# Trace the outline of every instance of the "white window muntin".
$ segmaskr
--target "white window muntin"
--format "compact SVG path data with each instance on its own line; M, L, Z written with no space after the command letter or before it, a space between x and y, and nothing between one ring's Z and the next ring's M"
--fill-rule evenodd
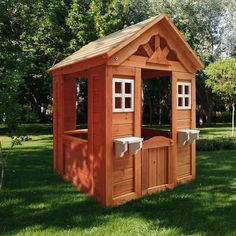
M133 112L134 110L134 81L133 79L129 79L113 78L113 112ZM116 108L115 105L115 98L116 98L119 97L121 98L121 108ZM128 98L126 97L131 98L131 107L129 108L125 108L125 98ZM115 83L121 83L121 93L116 93L115 90ZM128 83L131 85L131 93L125 93L125 84Z
M191 83L189 82L177 82L177 109L191 109ZM179 104L179 98L182 98L182 104L180 107ZM185 105L185 98L188 98L188 105ZM185 91L185 87L188 87L188 92L186 95ZM179 93L179 86L181 86L181 92L183 93Z

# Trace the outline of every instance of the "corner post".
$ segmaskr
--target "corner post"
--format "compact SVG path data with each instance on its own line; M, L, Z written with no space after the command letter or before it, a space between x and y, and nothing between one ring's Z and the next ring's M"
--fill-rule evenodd
M191 81L191 102L192 106L191 111L191 129L196 129L196 83L195 74L193 74ZM195 141L192 145L191 143L191 158L192 156L191 165L191 174L193 179L195 178L196 174L196 146Z
M172 96L171 115L171 132L173 141L172 152L172 157L171 159L172 167L171 169L172 175L170 183L174 187L176 185L177 181L177 124L176 120L177 112L177 78L175 73L173 72L172 71L171 86Z
M106 112L105 118L106 120L106 146L105 175L105 184L106 194L105 201L106 201L105 205L108 206L112 206L112 193L113 173L113 149L112 130L111 128L112 126L112 83L113 71L111 66L106 66L105 91L106 90L105 94L106 108L105 112Z
M134 83L135 81L134 90L135 104L134 109L135 113L134 118L134 136L139 137L141 137L141 105L142 95L141 88L142 90L141 77L141 68L136 68L135 73L135 78ZM135 170L135 174L134 172L135 178L135 186L134 184L136 195L137 193L137 197L141 197L142 193L141 186L141 153L140 149L136 155L135 153L135 164L134 162Z
M54 166L54 170L59 174L63 175L64 173L63 151L63 143L64 123L64 92L63 88L64 82L64 76L60 74L60 75L53 76L53 137L54 135L53 140L54 150L53 154L54 162L53 160Z

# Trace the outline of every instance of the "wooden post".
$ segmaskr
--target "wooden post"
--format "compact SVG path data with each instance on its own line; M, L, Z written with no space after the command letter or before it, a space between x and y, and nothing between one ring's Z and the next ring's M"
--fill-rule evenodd
M105 87L106 93L105 97L106 103L106 110L105 108L106 114L105 118L106 120L106 151L105 170L106 174L105 172L106 196L106 206L111 206L112 204L112 196L113 176L113 150L112 129L112 79L113 75L112 68L111 66L107 66L106 69Z
M136 68L135 75L134 96L135 100L135 104L134 126L134 136L139 137L141 137L141 112L142 93L141 78L141 68ZM135 160L134 164L135 170L134 176L135 180L135 191L137 195L137 197L141 197L142 193L141 188L141 151L137 151L139 152L134 156Z
M54 76L53 79L53 167L55 172L57 171L58 167L57 163L58 147L58 119L57 121L58 113L58 106L57 108L58 100L58 94L57 90L58 88L58 84L57 77L59 76Z
M54 167L57 173L63 175L64 173L63 149L63 143L64 123L64 92L63 88L64 82L64 76L62 75L56 75L53 80L53 86L54 84L53 93L54 98L53 105L54 112L53 117L53 124L54 144L55 149L54 152Z
M170 184L174 184L172 185L175 186L177 182L177 126L176 122L177 108L177 78L175 72L172 73L171 84L172 91L171 95L172 99L171 116L171 132L173 141L172 154L172 178L171 178L172 180Z
M192 103L191 112L191 129L195 129L196 127L196 87L196 82L195 75L192 76L191 85L191 105ZM191 145L191 172L192 178L195 178L196 174L196 145L195 143Z
M93 195L95 191L94 176L94 171L93 167L94 163L94 150L93 152L94 138L93 134L94 132L94 128L93 111L94 107L93 106L93 98L94 100L93 93L93 79L90 75L89 72L86 77L87 77L88 85L88 155L90 166L90 177L92 185L92 193Z

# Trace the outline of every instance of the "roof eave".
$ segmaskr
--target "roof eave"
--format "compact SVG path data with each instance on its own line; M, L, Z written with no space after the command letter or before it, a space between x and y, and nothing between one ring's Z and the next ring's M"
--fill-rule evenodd
M92 67L94 67L95 64L89 63L88 62L92 60L94 61L98 61L98 64L95 65L98 65L105 64L108 58L108 57L107 53L102 53L102 54L87 58L84 60L76 61L72 63L60 66L57 67L56 65L47 70L48 73L53 74L55 73L60 74L65 74L74 73L69 71L73 70L72 69L72 67L76 67L77 70L77 72L82 71L88 69ZM80 67L80 70L78 70L78 68L80 65L84 65Z

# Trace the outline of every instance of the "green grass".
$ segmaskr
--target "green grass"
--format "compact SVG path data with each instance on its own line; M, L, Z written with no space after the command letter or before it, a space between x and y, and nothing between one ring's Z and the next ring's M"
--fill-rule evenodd
M200 130L200 139L211 139L223 137L231 137L231 124L229 123L214 123L216 124L212 124L209 126L205 125L197 127L198 130ZM158 125L152 125L154 126L147 125L142 126L145 128L150 128L164 130L170 130L170 126L165 124L160 126ZM235 136L236 134L236 128L235 130Z
M211 139L225 137L231 137L231 124L214 124L209 127L205 126L196 128L200 130L200 139ZM235 131L235 136L236 134L236 129Z
M48 134L39 134L31 135L32 141L24 142L22 146L17 146L10 157L4 188L0 193L0 235L108 235L204 235L236 235L236 150L197 153L197 179L193 182L178 186L174 190L148 196L111 209L105 209L90 198L79 192L70 184L53 174L52 165L52 136ZM0 140L4 140L5 148L9 145L10 139L0 135Z

